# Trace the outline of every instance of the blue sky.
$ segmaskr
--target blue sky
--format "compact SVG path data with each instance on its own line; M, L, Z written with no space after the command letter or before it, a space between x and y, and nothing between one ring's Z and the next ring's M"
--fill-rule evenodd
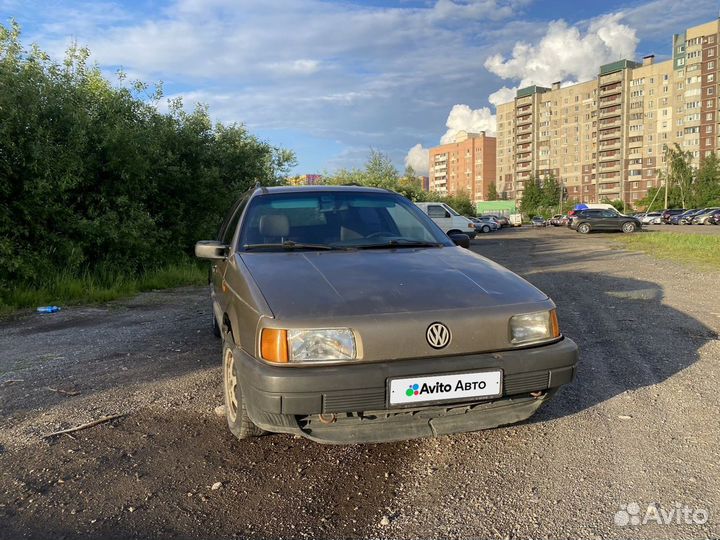
M506 101L516 87L562 80L567 83L592 78L601 63L629 56L637 58L654 52L660 60L670 54L671 34L718 17L718 0L694 0L691 7L675 0L627 1L458 0L338 1L304 0L142 0L132 1L0 0L0 21L15 19L22 25L25 42L35 42L58 59L72 39L90 48L94 60L110 75L120 67L131 77L149 82L162 81L168 97L182 96L188 108L196 102L207 103L215 120L243 123L261 139L295 150L299 162L296 173L314 173L362 165L371 147L388 153L400 169L406 160L422 170L427 149L459 129L494 129L494 103Z

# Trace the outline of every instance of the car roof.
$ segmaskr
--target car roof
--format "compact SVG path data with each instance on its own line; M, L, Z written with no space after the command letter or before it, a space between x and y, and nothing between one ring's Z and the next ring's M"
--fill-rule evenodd
M337 185L316 185L312 186L272 186L268 187L260 186L253 191L253 195L263 194L286 193L307 193L328 191L343 192L361 192L384 193L396 193L389 190L378 188L363 186Z

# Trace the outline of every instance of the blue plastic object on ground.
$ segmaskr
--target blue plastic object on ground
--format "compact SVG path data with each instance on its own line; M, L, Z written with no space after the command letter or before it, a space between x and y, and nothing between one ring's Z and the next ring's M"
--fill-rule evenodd
M41 306L43 307L39 307L35 310L39 313L53 313L58 312L62 309L61 308L57 306Z

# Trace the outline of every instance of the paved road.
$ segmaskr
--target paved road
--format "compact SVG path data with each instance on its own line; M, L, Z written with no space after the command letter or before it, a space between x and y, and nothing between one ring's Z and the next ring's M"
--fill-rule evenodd
M551 295L558 305L562 330L578 342L582 356L577 379L529 423L485 432L391 444L335 447L277 434L242 443L233 439L212 409L221 402L218 342L210 335L205 290L188 289L148 294L106 306L69 309L52 316L25 315L0 325L0 538L42 537L123 538L134 536L214 538L241 537L420 537L699 538L720 536L720 468L717 457L720 430L719 371L720 290L717 273L688 276L684 268L621 251L602 234L583 236L566 229L531 230L524 228L479 237L472 249L513 269ZM42 434L121 412L128 416L75 434L43 440ZM673 524L660 526L652 513L650 523L622 527L630 509L645 517L649 504L655 504ZM676 506L696 511L697 521L710 514L706 524L683 523Z

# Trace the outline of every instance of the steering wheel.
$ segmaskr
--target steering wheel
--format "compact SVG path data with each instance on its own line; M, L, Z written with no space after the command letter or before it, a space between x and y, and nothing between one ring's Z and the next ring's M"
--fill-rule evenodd
M373 238L383 236L397 236L393 233L388 231L377 231L375 232L370 234L365 237L368 238Z

